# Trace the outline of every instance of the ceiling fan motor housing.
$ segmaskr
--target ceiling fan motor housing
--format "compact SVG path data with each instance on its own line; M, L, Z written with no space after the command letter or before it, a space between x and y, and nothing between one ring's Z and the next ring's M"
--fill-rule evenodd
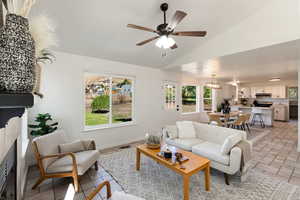
M168 9L168 4L167 3L163 3L162 5L161 3L160 9L164 12L166 12Z

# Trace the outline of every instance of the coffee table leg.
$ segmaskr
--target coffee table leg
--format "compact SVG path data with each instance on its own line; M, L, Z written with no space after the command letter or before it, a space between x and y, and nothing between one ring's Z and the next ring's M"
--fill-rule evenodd
M210 191L210 166L208 165L205 169L205 185L206 191Z
M183 192L184 200L189 200L189 176L183 176Z
M136 170L139 171L140 169L140 155L141 157L140 152L137 148L136 153Z

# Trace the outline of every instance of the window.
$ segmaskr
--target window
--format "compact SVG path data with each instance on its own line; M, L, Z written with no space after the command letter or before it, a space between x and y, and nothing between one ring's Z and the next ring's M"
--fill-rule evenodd
M183 113L187 113L198 112L199 111L197 101L197 86L182 86L182 111Z
M164 92L165 96L164 100L165 100L164 104L164 108L167 110L171 110L176 109L176 84L169 83L165 83L164 86Z
M212 111L212 89L208 87L204 86L203 89L203 110L206 111Z
M289 87L288 90L288 98L291 99L298 99L298 87Z
M117 124L124 124L133 121L133 90L134 82L132 78L125 77L109 76L104 76L93 74L86 74L85 77L85 128L90 129L113 126Z

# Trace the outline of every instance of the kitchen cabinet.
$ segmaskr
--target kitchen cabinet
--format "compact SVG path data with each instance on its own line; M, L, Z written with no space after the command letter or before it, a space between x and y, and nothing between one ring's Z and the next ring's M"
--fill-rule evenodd
M274 120L283 121L287 121L288 117L287 112L288 114L287 109L288 108L284 105L276 105L274 108Z
M279 85L275 86L259 86L251 87L250 90L251 95L249 95L253 98L256 98L256 94L259 93L268 93L272 94L272 98L286 98L286 86L282 85Z

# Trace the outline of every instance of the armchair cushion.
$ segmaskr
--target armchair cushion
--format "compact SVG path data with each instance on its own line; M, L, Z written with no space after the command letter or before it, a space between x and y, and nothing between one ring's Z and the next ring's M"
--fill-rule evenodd
M88 150L90 151L85 151L74 153L74 154L76 158L78 173L78 175L83 175L87 169L97 161L99 156L99 151L97 150ZM72 160L69 156L65 156L60 158L59 158L49 165L46 170L47 173L70 172L71 172L73 168L73 165Z
M221 150L221 145L215 143L207 142L203 142L203 143L196 145L192 147L192 152L204 157L208 158L208 159L213 161L218 162L224 165L229 165L230 158L229 155L222 155Z
M127 194L123 192L115 191L117 192L114 192L112 196L109 200L145 200L145 199L138 197L128 194Z
M224 142L221 148L221 153L224 155L229 154L232 148L238 143L242 140L242 135L240 133L236 133L234 134L233 134L227 137Z
M67 139L66 140L66 136L63 130L56 130L56 131L50 134L41 136L39 137L37 137L32 141L36 142L37 146L38 152L41 156L45 156L53 154L58 154L59 152L59 150L58 145L62 143L66 143ZM44 168L46 168L53 162L58 158L49 158L51 159L47 159L43 160L43 164Z
M176 123L178 130L178 137L181 138L196 138L196 134L193 123L192 121L177 121Z
M60 153L65 153L72 152L74 153L86 150L84 145L83 145L82 141L75 141L70 143L60 144L59 147Z

